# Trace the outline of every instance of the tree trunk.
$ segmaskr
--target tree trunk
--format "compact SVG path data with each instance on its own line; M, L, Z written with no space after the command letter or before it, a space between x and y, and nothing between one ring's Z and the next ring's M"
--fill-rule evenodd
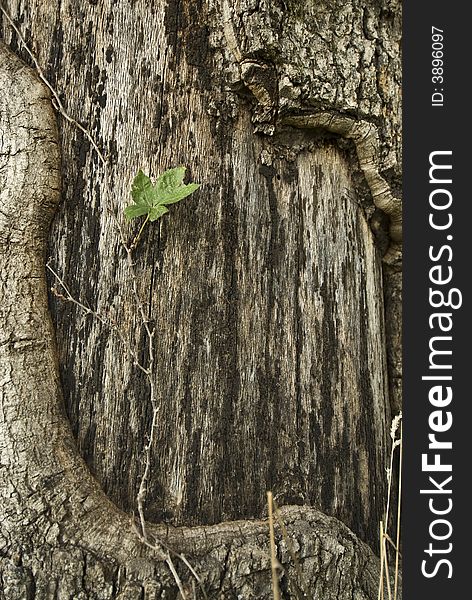
M12 0L5 5L69 116L83 124L105 157L105 165L85 132L59 114L57 131L49 90L6 46L0 49L1 308L1 479L0 598L172 598L180 593L163 551L144 546L133 527L153 412L147 379L130 358L130 351L145 360L149 349L116 219L130 242L140 225L124 225L122 209L129 203L130 184L139 167L154 177L171 166L187 165L192 180L202 183L200 190L146 229L134 255L140 295L155 332L153 378L158 418L151 450L151 470L144 506L149 536L188 556L210 598L271 598L270 562L265 491L272 490L281 511L301 565L295 565L280 530L276 530L283 597L300 597L305 584L311 598L371 600L377 596L378 562L368 545L378 547L378 525L385 507L391 412L399 408L399 262L401 223L398 195L400 172L400 3L357 0L347 2L222 0L132 1ZM47 285L43 267L46 257L77 300L105 318L101 320L51 293L47 304L47 288L58 284L50 273ZM6 19L2 31L9 48L31 65L33 61ZM179 572L190 599L196 580L180 561Z

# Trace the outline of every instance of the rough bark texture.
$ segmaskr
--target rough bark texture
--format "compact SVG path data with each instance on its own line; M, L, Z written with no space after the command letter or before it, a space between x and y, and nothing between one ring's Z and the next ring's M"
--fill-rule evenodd
M373 545L385 497L386 438L390 420L389 387L398 406L398 247L400 228L397 196L399 153L399 21L396 3L352 2L335 6L317 2L168 2L49 2L7 3L47 75L74 117L87 124L108 159L105 169L79 130L61 120L62 202L52 227L49 253L74 294L101 312L108 312L128 334L130 346L145 349L130 289L129 275L109 207L120 211L128 202L130 181L140 166L153 175L175 164L190 164L192 179L204 183L200 191L147 233L137 253L141 289L156 327L156 377L162 416L154 449L146 515L152 521L189 526L264 515L265 490L273 489L279 504L311 505L340 519ZM44 90L11 54L2 51L2 89L15 90L11 97L2 92L2 164L2 308L6 325L2 347L2 456L3 476L2 574L5 598L175 598L177 588L166 566L138 542L128 517L105 497L80 458L63 412L52 331L45 301L44 242L60 182L54 122ZM53 296L51 300L67 412L81 455L109 498L125 511L132 512L143 466L141 458L151 415L146 386L113 334ZM270 588L266 525L254 520L205 527L151 528L181 552L189 553L209 592L218 597L269 598ZM375 598L376 561L370 550L340 523L306 506L283 509L314 598ZM295 597L297 578L282 543L279 547L287 597ZM387 341L385 335L381 257L387 251L384 275L388 292ZM14 50L26 56L7 26L4 36ZM387 380L387 347L391 378Z

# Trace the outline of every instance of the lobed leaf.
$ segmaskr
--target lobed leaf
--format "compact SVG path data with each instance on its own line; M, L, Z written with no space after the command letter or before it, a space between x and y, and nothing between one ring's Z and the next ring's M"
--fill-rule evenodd
M170 191L182 185L186 170L186 166L181 166L175 168L169 169L159 176L156 182L156 187L158 192L164 192Z
M169 189L164 192L160 192L159 203L164 205L172 204L178 202L192 193L197 190L201 184L191 183L186 185L181 185L178 187L173 189Z
M141 169L133 180L131 194L133 199L136 204L148 206L153 206L156 198L155 190L150 178L144 174Z
M150 221L154 221L168 212L167 205L176 203L188 196L199 188L200 184L192 183L183 185L186 169L183 165L166 171L160 175L154 185L149 177L144 174L140 169L133 181L131 193L134 203L124 209L125 217L129 220L142 216L147 215Z
M151 208L149 212L149 219L150 221L154 221L156 220L165 214L169 212L167 208L163 205L159 205L159 206Z
M148 214L150 209L144 205L132 204L127 206L124 210L125 217L129 220Z

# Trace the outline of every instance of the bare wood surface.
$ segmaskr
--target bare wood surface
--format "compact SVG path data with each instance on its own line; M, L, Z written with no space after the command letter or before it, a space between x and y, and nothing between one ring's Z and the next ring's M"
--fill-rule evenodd
M398 25L390 9L353 3L336 17L320 5L288 6L285 16L279 3L251 12L250 6L219 4L73 3L7 4L69 111L78 120L88 125L108 161L105 170L80 131L61 121L62 202L52 228L49 249L53 263L79 298L112 317L129 335L129 344L143 350L123 253L107 205L121 211L128 201L130 182L139 166L154 175L174 164L189 164L192 179L204 183L198 195L176 207L170 217L147 233L137 255L141 289L156 327L156 383L162 408L152 465L153 478L146 509L149 520L177 525L211 524L230 519L262 517L266 490L273 488L278 504L309 504L337 517L372 544L384 497L385 439L390 420L382 282L381 254L370 228L374 208L354 146L329 136L329 132L275 127L275 115L330 109L375 122L379 132L379 165L392 190L399 149L397 61ZM67 412L81 454L108 496L123 510L133 511L142 466L142 452L151 414L145 385L115 336L68 305L51 298ZM95 554L115 547L114 561L140 551L132 535L125 534L131 521L103 497L73 450L74 445L61 412L53 345L41 351L33 343L31 377L23 381L24 394L39 377L45 388L24 404L28 423L44 409L49 421L38 420L42 438L65 440L69 491L82 480L91 498L90 524L79 510L72 519L83 521L82 541L94 538ZM259 545L262 525L248 524L216 526L211 535L198 528L172 534L198 554L202 537L231 539L242 526ZM306 508L291 510L309 523L327 518ZM28 451L45 459L52 446L30 445ZM279 89L275 95L260 71L275 74ZM340 84L358 61L358 83ZM338 90L335 101L320 76L330 68L330 85ZM266 82L267 100L265 107L253 92ZM7 27L4 35L14 50L25 55ZM16 202L22 196L9 180L7 189ZM47 217L40 216L41 236L45 236ZM34 93L20 87L17 93L31 99ZM51 479L59 477L54 453ZM38 248L34 265L42 279ZM57 171L43 171L58 184ZM54 154L45 150L45 160L54 163ZM344 55L338 44L349 39ZM40 321L48 322L43 304ZM51 389L57 396L51 408Z

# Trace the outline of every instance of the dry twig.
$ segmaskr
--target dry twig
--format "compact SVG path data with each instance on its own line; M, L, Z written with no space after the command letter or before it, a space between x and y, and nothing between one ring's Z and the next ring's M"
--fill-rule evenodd
M0 10L3 14L16 35L30 57L33 63L38 76L50 91L53 97L53 104L57 111L69 122L79 129L87 138L98 155L100 160L105 167L106 161L102 153L90 132L67 112L58 94L52 85L46 77L36 57L26 42L21 32L9 14L1 4L0 6Z
M271 566L272 576L272 582L273 596L274 600L280 600L280 595L278 581L278 573L277 571L278 563L276 555L276 550L274 530L273 507L273 495L271 491L267 492L268 512L269 523L270 543Z

